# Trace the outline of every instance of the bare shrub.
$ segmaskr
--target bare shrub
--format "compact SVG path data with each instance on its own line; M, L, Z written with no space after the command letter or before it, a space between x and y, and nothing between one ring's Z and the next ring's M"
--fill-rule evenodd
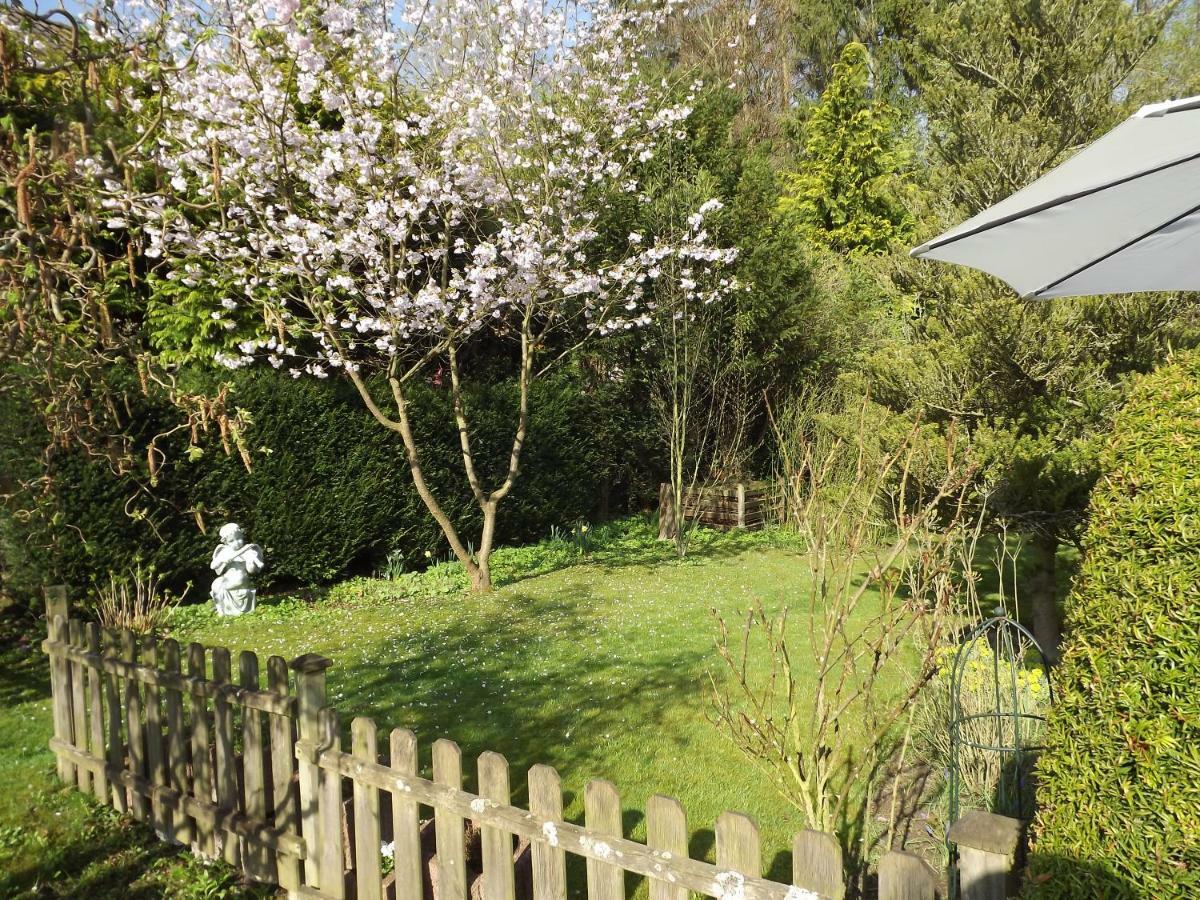
M792 488L788 506L790 523L806 538L807 595L773 615L759 605L750 610L740 628L731 629L720 616L718 650L727 678L712 677L717 724L733 743L769 776L781 795L801 813L808 827L838 834L851 877L862 877L869 837L866 825L873 785L905 729L907 714L938 666L937 652L959 620L959 599L971 593L970 554L962 549L980 533L982 518L967 506L971 473L951 442L944 445L940 474L916 424L887 449L865 403L844 436L813 421L791 420L796 432L778 436Z
M123 575L110 573L109 584L99 588L96 595L95 612L101 625L106 628L127 628L140 633L149 633L159 630L165 625L171 610L180 604L190 588L190 583L179 596L163 589L153 569L144 569L140 564Z

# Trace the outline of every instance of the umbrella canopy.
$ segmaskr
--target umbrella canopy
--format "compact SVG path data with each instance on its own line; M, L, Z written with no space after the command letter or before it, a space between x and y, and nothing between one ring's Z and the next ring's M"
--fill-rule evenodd
M1027 298L1149 291L1200 290L1200 96L1146 106L1113 130L1024 189L911 252L913 256L963 264L997 276Z

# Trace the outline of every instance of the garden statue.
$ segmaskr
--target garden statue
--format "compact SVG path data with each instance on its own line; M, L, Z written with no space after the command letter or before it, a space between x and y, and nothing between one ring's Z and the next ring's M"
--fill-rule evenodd
M218 616L243 614L255 610L256 591L250 577L261 571L264 565L264 557L260 546L246 542L241 527L234 523L227 523L221 527L219 534L221 542L214 551L210 566L219 576L212 582L211 593Z

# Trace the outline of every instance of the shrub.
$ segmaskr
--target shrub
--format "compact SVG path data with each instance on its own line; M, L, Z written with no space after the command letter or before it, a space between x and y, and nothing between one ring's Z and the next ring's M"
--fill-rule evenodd
M127 628L140 633L151 633L160 630L167 622L173 609L183 600L183 595L176 596L170 592L162 589L153 570L145 570L139 565L124 575L110 574L109 583L97 589L94 604L94 611L100 625L105 628Z
M286 379L271 371L250 371L235 374L233 402L251 414L252 471L212 446L196 457L183 433L166 447L167 459L154 489L112 475L106 466L75 451L56 450L49 461L52 489L33 516L18 517L11 505L0 514L0 571L8 591L32 601L40 584L60 582L84 589L137 562L153 567L167 586L196 582L193 599L206 596L214 527L235 520L267 551L267 568L258 584L315 583L374 569L390 556L393 566L421 567L447 552L443 537L414 490L400 439L374 422L347 384ZM604 393L586 393L566 378L539 381L534 387L532 419L519 481L501 509L498 533L502 543L513 544L543 537L551 525L568 525L590 515L600 496L602 482L613 475L626 448L605 433L611 416ZM479 526L465 478L447 391L428 384L411 391L410 412L421 443L426 479L449 513L471 532ZM507 461L518 391L512 382L500 381L469 392L475 449L486 479L493 460ZM39 450L38 435L0 427L0 461L29 464ZM169 419L164 409L138 410L148 436ZM0 405L0 423L24 421L17 404Z
M1103 459L1107 474L1093 490L1083 566L1067 605L1068 634L1056 681L1058 698L1047 725L1048 748L1039 761L1039 804L1031 866L1032 880L1038 897L1192 897L1200 895L1200 633L1200 379L1200 354L1190 353L1139 380L1117 419Z

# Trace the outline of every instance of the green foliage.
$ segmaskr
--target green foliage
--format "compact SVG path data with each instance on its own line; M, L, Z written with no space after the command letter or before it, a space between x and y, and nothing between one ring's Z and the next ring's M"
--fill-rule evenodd
M190 279L153 277L147 311L148 340L162 364L170 366L199 363L212 363L218 355L237 357L241 352L237 347L238 342L262 336L264 328L261 313L246 303L231 305L227 299L207 286L200 286Z
M946 167L934 173L938 195L972 214L1023 187L1065 157L1119 122L1138 100L1127 92L1129 75L1157 40L1175 3L1131 3L1123 0L960 0L908 0L914 9L912 33L902 50L910 83L919 86L921 107L927 114L928 147L935 161Z
M217 451L197 453L181 434L167 447L159 487L149 492L136 479L115 477L108 468L78 452L57 451L49 462L54 488L39 514L17 518L10 509L0 520L6 589L33 601L40 584L59 581L83 588L139 562L154 569L172 585L195 581L192 599L203 596L211 576L206 567L214 540L213 529L226 521L238 521L266 551L268 563L262 584L323 582L350 571L369 570L389 556L413 569L446 552L444 539L414 491L400 438L377 425L348 384L287 379L269 370L251 370L237 374L232 399L252 415L253 468ZM502 510L497 532L502 543L524 542L544 535L551 524L569 525L593 512L604 480L614 476L620 449L618 434L609 434L605 392L583 393L567 379L536 382L532 399L535 409L518 485ZM478 512L467 490L447 391L428 385L412 389L409 408L415 429L429 437L422 449L426 478L453 517L471 533L478 528ZM498 466L514 427L518 390L510 381L470 389L467 399L479 459ZM0 438L0 459L22 460L28 453L28 443ZM147 404L139 411L143 427L150 430L166 412ZM19 421L20 409L10 409L5 420Z
M893 242L908 240L914 226L905 204L901 174L907 166L907 154L899 140L900 114L884 100L872 97L868 51L862 44L848 43L834 67L833 79L804 126L805 138L800 171L787 177L787 191L778 204L781 214L794 220L801 233L809 240L845 252L884 252Z
M1194 600L1200 587L1200 480L1195 463L1200 457L1200 354L1191 352L1139 381L1119 415L1102 457L1106 473L1093 494L1082 569L1068 603L1069 636L1056 678L1059 696L1048 723L1048 749L1040 760L1039 810L1032 866L1038 897L1191 897L1200 892L1200 703L1200 609Z

